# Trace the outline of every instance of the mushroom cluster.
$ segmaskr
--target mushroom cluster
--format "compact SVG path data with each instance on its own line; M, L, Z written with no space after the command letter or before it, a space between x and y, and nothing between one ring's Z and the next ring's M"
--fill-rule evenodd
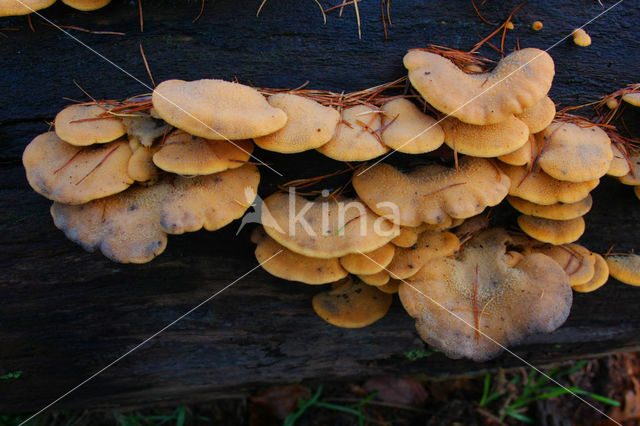
M339 327L356 328L373 324L388 312L395 292L415 322L421 337L450 356L483 360L496 356L505 345L513 344L531 333L553 331L568 318L573 292L592 292L606 283L610 272L624 282L639 286L638 255L603 257L576 243L585 230L584 216L593 207L590 193L607 173L634 187L640 198L640 158L612 140L602 128L587 121L559 116L548 94L555 72L553 60L546 52L528 47L504 57L491 72L459 66L445 56L423 49L410 50L403 59L411 86L418 92L422 109L409 99L412 95L375 97L376 90L359 97L320 91L257 90L241 84L211 79L194 81L168 80L158 85L151 96L134 97L123 102L103 101L69 106L56 115L55 130L36 137L26 148L22 159L32 188L55 202L51 210L55 225L88 251L98 249L117 262L148 262L164 250L168 234L219 229L245 213L257 196L260 174L249 161L255 146L288 155L314 149L332 159L348 162L369 161L393 150L408 154L425 154L439 149L453 153L454 165L446 166L430 160L415 167L397 167L383 163L353 169L351 197L345 188L307 199L286 188L265 198L257 208L262 224L252 232L256 258L267 272L282 279L313 285L332 284L332 288L315 295L312 308L324 320ZM516 221L523 233L488 228L488 218L481 213L505 200L522 214Z
M25 148L23 162L29 183L35 191L54 201L51 211L55 225L71 239L90 251L99 248L106 257L124 263L141 263L150 261L166 248L168 234L179 234L204 229L214 231L241 217L251 205L257 194L260 175L256 167L248 161L254 146L250 139L282 128L287 116L280 110L269 106L263 96L253 89L237 84L205 80L198 85L163 83L152 96L134 98L123 103L111 102L96 102L72 105L59 112L55 119L55 130L38 136ZM196 105L192 112L181 108L194 86L197 93L217 99L220 110L216 112L214 102L207 108ZM216 122L210 125L203 121L213 111ZM229 139L216 132L216 126L236 140Z
M55 0L22 0L19 2L15 0L0 0L0 17L11 16L27 15L33 12L50 7L57 1ZM112 0L60 0L66 5L81 11L93 11L107 6Z

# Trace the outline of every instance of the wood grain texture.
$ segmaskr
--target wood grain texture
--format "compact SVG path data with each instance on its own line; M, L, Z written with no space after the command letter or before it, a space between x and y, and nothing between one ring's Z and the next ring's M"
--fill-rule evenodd
M167 251L148 265L115 265L99 254L86 253L54 227L48 212L50 203L29 189L19 159L25 146L67 102L62 97L83 98L73 79L97 98L120 98L150 90L36 17L36 32L29 31L25 18L1 19L0 28L16 27L0 38L0 94L0 340L0 373L23 370L19 380L0 380L0 412L34 411L51 401L256 266L247 228L236 237L237 222L220 232L170 236ZM144 82L149 82L137 45L142 42L156 82L168 79L233 78L267 87L295 87L309 80L312 88L351 91L390 81L403 75L402 57L407 49L434 43L467 50L494 28L480 22L468 0L436 7L436 2L392 1L393 27L384 41L378 0L361 1L363 40L358 40L353 10L347 7L342 18L330 12L326 26L314 1L268 0L259 18L254 17L259 2L207 1L204 16L195 24L191 22L200 9L199 1L144 1L145 33L139 32L136 2L115 1L104 10L90 13L74 12L60 3L42 13L60 25L73 25L99 31L123 31L127 35L72 34ZM255 386L305 380L346 379L384 372L418 377L466 374L490 368L523 365L510 354L482 364L435 355L410 362L404 352L425 347L396 299L388 317L363 330L343 330L326 325L311 311L311 297L318 289L275 279L258 269L59 403L57 407L106 407L195 401L244 391ZM639 42L635 36L640 19L637 3L626 1L587 27L594 45L581 49L567 39L549 51L556 63L556 76L550 97L563 106L591 101L637 80ZM594 294L577 294L568 323L553 334L531 337L514 351L536 365L640 347L640 290L613 281ZM614 241L620 251L637 247L640 206L631 189L607 178L594 192L594 209L587 217L587 232L581 241L592 250L604 252ZM527 5L515 15L516 31L508 33L507 46L512 49L518 36L521 46L547 48L602 11L597 1L559 2L544 0ZM256 149L256 155L284 174L280 177L263 168L262 195L271 193L277 184L296 178L322 174L344 167L314 152L284 157ZM482 14L494 21L503 20L518 2L487 2ZM511 227L516 215L506 205L496 210L496 221ZM400 165L417 159L395 154L390 160ZM544 30L534 33L528 26L535 20L544 21ZM628 122L639 121L632 111Z

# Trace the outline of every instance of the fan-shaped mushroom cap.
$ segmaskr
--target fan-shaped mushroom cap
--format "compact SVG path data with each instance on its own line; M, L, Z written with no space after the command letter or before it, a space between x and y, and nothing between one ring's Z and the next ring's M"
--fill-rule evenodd
M595 271L596 255L586 248L577 244L563 244L565 245L533 247L524 251L528 254L535 252L543 254L553 259L560 265L570 278L570 283L572 287L588 283L594 276Z
M381 108L384 113L383 120L383 129L382 136L384 144L393 149L403 153L414 154L424 153L433 151L441 146L444 140L444 133L440 125L434 118L423 113L417 106L407 99L401 98L386 102Z
M542 171L536 171L530 172L526 167L520 166L513 166L502 164L500 167L505 174L510 178L511 186L508 194L541 205L549 205L559 203L574 203L586 198L590 191L596 187L599 183L599 179L576 183L574 182L561 181L553 178Z
M391 243L398 247L402 247L405 248L413 246L417 241L419 233L416 228L400 226L400 234L391 241Z
M554 102L547 96L545 96L537 103L529 107L524 109L524 111L516 116L516 117L524 122L528 127L531 134L539 133L552 123L556 113L556 108Z
M534 160L537 153L535 152L536 146L533 139L533 135L530 135L524 145L515 151L504 155L498 156L499 160L507 164L517 166L522 166L533 163Z
M78 104L66 107L56 115L55 122L55 131L59 138L73 145L84 146L99 143L107 143L115 140L126 134L124 125L120 117L114 116L103 116L107 109L95 104L84 105Z
M153 156L160 148L156 146L152 147L148 147L141 145L136 141L133 145L130 140L130 147L132 147L133 153L129 160L127 168L127 174L133 179L138 182L144 182L151 183L158 179L161 172L155 165L153 162Z
M366 161L375 158L388 152L389 148L382 142L380 135L376 132L382 127L381 112L364 105L358 105L344 110L342 116L342 121L338 126L336 132L329 142L316 149L321 153L333 159L340 161Z
M48 7L55 3L56 0L21 0L21 2L17 2L16 0L0 0L0 17L9 16L27 15L35 11L43 9Z
M640 155L631 155L630 158L631 165L633 168L632 172L631 169L626 175L619 178L620 182L627 185L631 185L635 186L640 185Z
M253 150L253 143L249 140L241 140L232 142L221 140L210 140L193 136L181 131L176 131L168 136L153 157L153 161L159 168L169 172L185 175L204 175L216 173L229 169L241 167L249 158Z
M297 195L281 193L275 193L265 199L262 211L262 223L266 231L272 238L292 251L312 257L325 258L341 257L351 253L367 253L382 247L399 234L399 227L393 225L390 221L375 214L360 201L343 199L338 200L328 199L309 201Z
M504 346L517 343L529 334L553 331L565 321L569 313L572 301L572 294L568 276L556 262L538 252L526 256L514 266L509 265L507 253L511 240L508 234L502 229L485 230L475 237L462 249L456 259L440 258L432 261L416 275L400 285L399 294L402 303L409 314L416 319L416 327L421 337L430 345L439 349L452 358L468 357L476 361L484 361L499 354Z
M286 125L278 131L262 137L254 138L255 143L262 148L267 150L284 153L296 153L320 147L329 141L333 136L340 119L338 111L330 107L326 107L313 100L297 95L282 93L268 97L268 101L271 106L283 110L288 118Z
M557 245L573 242L580 238L585 229L585 223L582 217L566 220L555 220L547 219L526 215L522 215L518 217L518 224L525 233L536 240Z
M584 47L589 46L591 43L591 38L586 31L580 28L581 29L575 29L572 33L574 43L579 46Z
M539 164L542 169L553 178L564 181L581 182L597 179L603 176L609 171L613 155L610 139L604 131L596 126L583 128L571 123L554 122L542 132L536 135L536 139L539 146L545 146L539 158Z
M394 256L395 247L392 243L388 243L378 249L368 253L352 253L340 258L340 265L350 273L360 275L369 275L376 274L381 271L390 263Z
M633 92L631 93L627 93L622 96L622 100L634 106L640 106L640 92Z
M296 281L312 285L324 284L334 282L344 278L348 275L347 271L343 269L337 258L327 259L312 258L291 251L279 244L265 233L262 228L256 228L252 235L252 241L257 244L255 251L256 258L265 270L276 277L291 281Z
M359 274L358 278L362 280L362 282L371 286L378 287L382 286L388 283L390 279L389 274L384 270L382 270L377 273L369 275L365 275Z
M590 194L584 199L574 203L559 203L548 205L539 205L517 197L509 196L506 198L510 205L520 212L526 215L555 220L565 220L574 219L578 217L583 216L591 210L593 200Z
M68 204L82 204L94 199L105 197L123 191L134 182L127 173L128 162L132 154L127 142L123 140L106 145L101 145L94 147L78 147L67 143L62 140L53 132L47 132L36 137L25 149L22 159L26 172L28 182L35 191L52 200Z
M215 140L229 139L233 140L248 139L263 136L281 129L287 123L287 116L282 110L272 107L259 92L245 85L218 80L205 80L188 82L180 80L165 80L155 88L152 97L153 106L157 114L168 123L193 135Z
M613 154L612 160L607 175L617 177L621 177L627 175L630 171L630 167L624 154L621 150L618 144L612 143L611 147Z
M402 282L403 281L392 279L390 279L389 282L381 286L378 286L377 289L385 293L392 294L398 293L399 287Z
M526 143L529 137L529 129L523 121L512 115L500 123L479 126L465 123L453 117L446 117L441 123L445 133L445 143L451 148L460 153L477 157L494 157L507 154L516 151Z
M387 164L378 164L361 174L356 174L353 179L353 185L360 198L377 214L388 217L400 225L407 226L417 226L423 223L440 224L449 217L463 219L480 213L485 207L499 204L506 196L510 183L508 177L488 160L477 158L466 157L461 160L458 172L454 169L436 165L421 166L408 173L404 173Z
M512 114L520 114L527 108L536 104L546 95L550 87L555 73L553 60L546 52L533 48L524 48L504 57L493 71L486 73L466 74L451 61L437 54L416 50L408 52L404 58L404 65L409 71L409 78L412 84L420 93L426 101L440 111L453 116L464 122L477 125L484 125L502 122Z
M609 275L609 267L605 259L598 254L594 253L591 255L595 258L594 272L593 277L587 282L583 284L579 285L572 285L573 290L579 292L583 293L590 292L594 291L601 287L608 281Z
M201 229L216 230L242 216L248 207L237 203L238 194L255 197L259 180L259 173L253 165L247 165L240 168L213 175L192 178L168 177L154 185L146 187L133 187L122 193L92 201L86 204L74 206L55 202L51 210L55 225L65 233L67 237L89 251L99 248L105 256L117 262L126 263L142 263L150 261L165 249L167 241L166 233L179 234Z
M317 315L330 324L344 328L360 328L370 325L385 316L391 305L393 295L382 292L376 288L348 278L342 282L334 285L330 291L317 294L312 300L313 308Z
M628 255L611 255L606 258L606 261L608 265L611 276L623 283L635 286L640 286L640 255L634 254Z
M62 0L63 3L69 6L78 10L85 11L91 11L99 9L109 4L112 0Z
M390 276L395 279L406 279L416 274L421 268L432 260L438 258L452 255L457 252L460 247L460 243L456 235L449 232L426 231L420 234L417 242L412 248L397 248L393 259L386 269Z
M128 135L133 137L143 145L143 146L150 147L156 138L161 137L169 129L169 125L163 121L155 119L149 116L142 116L128 117L122 117L122 121Z

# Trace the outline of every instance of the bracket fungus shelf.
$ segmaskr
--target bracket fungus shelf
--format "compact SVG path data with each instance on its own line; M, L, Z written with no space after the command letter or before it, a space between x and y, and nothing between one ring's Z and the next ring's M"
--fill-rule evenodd
M453 125L436 125L437 120L466 101L466 97L425 110L417 98L386 97L372 108L346 98L342 113L329 104L344 95L394 81L395 94L404 92L405 54L428 43L468 50L490 31L466 1L437 10L409 2L392 3L393 24L386 42L376 2L360 2L363 41L358 41L355 17L328 15L326 27L317 12L303 1L267 2L258 19L252 9L229 0L207 4L198 23L196 6L162 0L144 3L144 33L140 33L137 5L115 0L95 13L73 12L60 1L43 12L56 22L97 31L122 31L125 35L82 33L81 39L135 75L146 75L139 48L141 36L149 66L158 85L154 94L32 16L36 32L28 30L25 17L7 18L1 27L20 29L0 38L0 55L8 58L0 85L5 98L0 110L0 139L3 145L0 173L0 372L24 371L19 381L0 381L2 411L28 411L40 408L216 292L227 290L62 402L60 406L135 406L142 392L148 401L165 403L242 393L252 386L388 373L416 376L460 375L521 364L507 353L480 363L466 359L451 360L422 341L395 293L407 290L402 280L422 285L420 266L434 261L443 269L476 255L467 254L485 223L473 216L493 207L490 225L508 227L512 240L500 258L501 275L518 275L542 264L560 278L553 318L546 323L535 318L518 329L548 331L567 319L554 333L509 337L512 351L537 365L640 347L639 291L606 275L637 285L637 259L617 252L629 252L639 241L638 159L598 135L585 153L549 126L556 109L594 101L638 80L632 32L623 25L640 24L640 15L624 3L589 28L593 45L580 49L570 39L544 54L538 54L602 10L598 4L576 10L573 4L545 0L525 7L515 17L506 42L510 52L517 36L523 49L492 73L470 76L441 57L414 50L406 61L420 92L427 91L432 66L451 71L437 89L445 90L458 75L472 91L536 56L527 72L515 74L527 89L515 95L499 90L479 110L462 108ZM287 182L327 175L326 189L337 190L355 174L343 162L375 159L398 149L383 163L354 178L355 190L342 195L364 208L364 216L388 228L388 211L375 210L383 191L403 206L428 205L435 211L405 209L406 217L397 229L383 238L359 238L361 215L354 208L346 223L330 222L334 233L314 243L293 240L263 220L264 233L254 224L262 215L251 207L256 194L268 202L278 199L274 194ZM577 243L567 241L553 249L524 236L515 227L521 213L529 222L584 220L585 228ZM120 117L122 104L64 108L83 94L73 84L74 80L98 100L147 93L127 101L159 105L145 117ZM504 144L494 139L491 152L468 151L483 158L465 157L463 136L512 132ZM625 122L637 133L639 115L631 92L615 100L625 106ZM203 113L189 123L180 122L180 108L163 103L165 96ZM474 298L466 290L453 298L463 309L459 311L474 322ZM455 168L451 148L458 149L463 181L432 178ZM491 302L480 317L480 325L499 320L499 306ZM487 2L487 15L509 16L509 5ZM420 309L409 308L421 330L431 319ZM264 270L255 267L281 249L286 254ZM449 355L488 358L463 346ZM322 219L321 193L297 194L318 203L318 218ZM307 88L286 94L280 88L304 85L318 96L309 100ZM528 174L542 147L550 147L536 164L540 169ZM464 271L473 289L476 263ZM595 152L597 169L580 167ZM54 200L55 225L49 213L50 202L29 187ZM419 349L425 358L410 360L404 354ZM544 30L530 31L530 21L545 22ZM414 197L401 186L409 182L422 197ZM68 239L105 252L88 253ZM211 108L210 90L224 107ZM326 321L365 328L339 329ZM372 180L378 173L387 177L383 185ZM478 267L479 285L489 270ZM561 304L573 297L570 315ZM357 150L343 140L355 137ZM331 289L321 284L345 280ZM602 257L615 242L614 255ZM204 107L189 101L204 98Z

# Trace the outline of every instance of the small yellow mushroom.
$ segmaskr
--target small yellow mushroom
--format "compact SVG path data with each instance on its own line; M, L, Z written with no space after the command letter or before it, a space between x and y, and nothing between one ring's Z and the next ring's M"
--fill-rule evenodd
M344 328L361 328L370 325L385 316L391 306L392 294L385 293L372 286L347 278L342 282L333 286L332 290L315 295L312 301L313 308L317 315L330 324Z
M262 227L255 229L252 235L252 241L257 244L255 251L255 255L257 260L267 272L274 276L290 281L295 281L311 285L317 285L329 283L337 281L346 277L348 273L340 264L338 258L326 259L312 258L291 251L279 244L265 233Z
M153 156L153 161L158 168L169 172L184 175L206 175L221 172L225 170L240 167L248 161L253 149L253 143L249 140L240 140L231 142L222 140L211 140L190 135L182 131L178 130L169 135L159 149Z
M554 122L542 132L536 135L536 141L542 152L539 157L539 166L550 176L559 180L573 182L583 182L600 178L609 171L613 157L610 140L606 133L598 126L582 127L572 123Z
M447 117L441 122L445 135L445 142L449 147L462 154L478 157L494 157L511 153L522 147L527 141L529 137L529 128L525 122L512 115L500 123L479 126L465 123L453 117Z
M69 106L65 108L56 115L55 122L55 131L59 138L68 143L79 146L85 146L100 143L106 143L111 142L126 134L126 130L120 117L105 115L106 109L96 104L84 105L80 104Z
M595 188L599 183L599 179L592 180L584 182L573 182L561 181L553 178L542 171L529 171L527 167L501 164L499 168L510 178L511 186L509 190L509 195L515 196L540 205L552 205L560 202L565 203L574 203L584 199L588 196L589 192Z
M388 283L390 279L390 275L384 270L377 273L369 275L364 275L358 274L358 278L362 280L362 282L371 286L378 287L382 286Z
M333 137L340 119L338 111L330 107L326 107L313 100L300 96L284 93L269 96L268 101L271 106L283 110L287 115L288 119L286 125L278 131L265 136L254 138L254 142L263 149L284 153L296 153L317 148L325 144Z
M403 153L414 154L424 153L433 151L441 146L444 140L444 133L439 123L432 117L425 114L421 111L410 101L403 98L399 98L386 103L381 108L384 113L382 122L383 126L382 137L384 144L393 149Z
M342 122L339 124L335 134L327 143L316 149L320 152L330 158L340 161L366 161L382 155L388 152L389 148L384 144L378 130L382 127L381 111L364 105L358 105L344 110L342 116Z
M395 251L395 245L388 243L383 246L371 252L365 253L352 253L342 257L340 257L340 265L350 273L360 275L372 275L381 272L393 259Z
M540 31L543 27L543 23L540 21L534 21L531 26L532 30L536 31Z
M599 254L593 253L595 259L594 274L592 278L586 283L579 285L572 285L573 290L577 292L583 293L590 292L594 291L603 286L608 280L610 273L608 264L606 260L601 256Z
M520 227L527 235L539 241L557 245L574 242L581 237L585 230L585 222L582 217L566 220L554 220L525 215L520 215L517 220Z
M608 265L611 276L623 283L635 286L640 286L640 255L634 254L628 255L611 255L606 258L606 261Z
M575 44L579 46L584 47L591 45L591 37L587 34L585 30L580 28L581 29L575 29L572 33L573 40Z
M559 203L548 205L539 205L518 197L508 196L507 199L510 205L520 212L526 215L555 220L567 220L576 218L584 215L589 212L592 206L593 202L591 195L588 195L585 199L572 203Z
M424 266L434 259L452 255L460 248L460 242L454 233L447 232L427 231L420 234L417 242L413 247L407 248L398 248L390 264L386 269L391 277L395 279L405 279L414 275Z
M104 7L109 4L112 0L62 0L63 3L75 9L83 11L91 11L99 9Z

